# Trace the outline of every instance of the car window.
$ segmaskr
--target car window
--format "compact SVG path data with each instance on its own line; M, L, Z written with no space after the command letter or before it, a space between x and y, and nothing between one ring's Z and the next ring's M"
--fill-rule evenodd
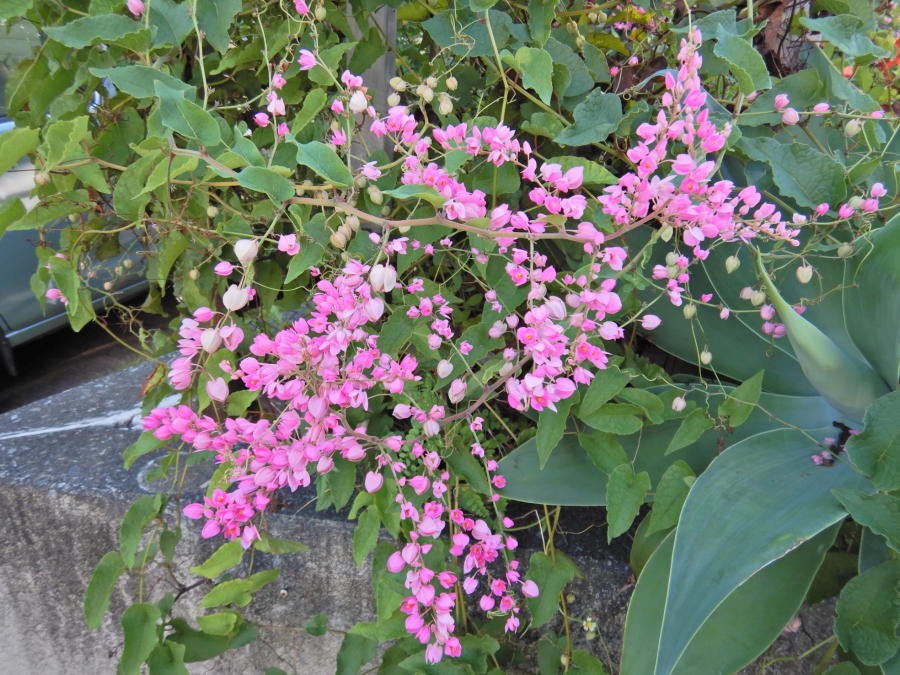
M39 33L31 24L23 21L18 21L8 26L6 22L0 21L0 118L7 116L5 96L6 83L10 74L15 68L18 63L30 56L34 47L40 43Z

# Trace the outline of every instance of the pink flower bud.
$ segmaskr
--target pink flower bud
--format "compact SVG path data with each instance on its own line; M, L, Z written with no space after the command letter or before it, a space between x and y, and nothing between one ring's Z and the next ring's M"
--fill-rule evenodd
M679 396L672 400L671 406L673 411L680 412L684 410L686 406L686 401L684 397Z
M539 589L536 583L532 580L525 580L521 586L521 591L523 595L530 598L539 597Z
M453 403L458 403L465 397L466 385L464 381L458 378L451 383L448 394L449 400Z
M261 127L265 127L269 125L270 121L269 116L263 112L259 112L254 115L254 121L257 125Z
M200 519L203 515L204 508L202 504L198 503L193 503L184 507L183 513L187 518L192 519Z
M647 330L652 330L656 328L660 325L662 321L658 316L651 314L646 314L641 319L642 327Z
M371 493L376 492L382 487L384 480L383 475L377 472L369 471L366 476L364 484L367 492Z
M220 402L225 401L229 393L228 385L223 378L215 378L207 382L206 387L206 391L211 399Z
M406 564L400 551L396 551L390 555L387 561L387 568L389 572L396 573L402 571Z
M128 10L136 17L142 16L145 11L145 6L142 0L127 0L126 5Z
M298 61L301 70L309 70L316 66L316 57L312 52L306 49L300 49Z
M786 125L794 125L798 123L800 118L798 113L793 107L788 107L783 111L782 118L782 122Z
M214 271L216 275L223 276L227 276L231 274L234 270L234 266L229 262L225 261L221 261L214 267Z
M774 106L776 110L781 111L789 105L790 101L788 94L778 94L774 100Z
M248 289L232 284L223 295L222 300L224 306L230 311L237 311L244 307L249 302L249 296Z
M448 360L444 359L439 362L436 369L436 372L439 378L444 378L450 375L453 371L453 366Z
M254 260L258 253L258 245L256 241L251 239L243 239L238 241L234 245L234 251L237 258L242 265L246 266Z

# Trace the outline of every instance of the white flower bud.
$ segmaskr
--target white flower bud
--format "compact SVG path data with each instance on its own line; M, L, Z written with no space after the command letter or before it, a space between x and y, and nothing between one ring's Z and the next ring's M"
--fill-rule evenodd
M686 401L684 397L679 396L672 400L672 410L676 412L680 412L684 410L686 406Z
M697 312L696 305L692 303L687 303L682 309L683 315L685 319L690 320L695 317Z
M338 231L333 233L330 237L329 241L335 248L342 249L346 247L347 243L347 239L341 231Z
M327 16L327 12L324 6L320 5L316 7L314 14L316 20L320 22L325 20Z
M844 133L847 138L851 138L857 135L861 131L862 127L862 123L857 119L850 119L846 124L844 128Z
M451 98L447 94L443 93L438 96L438 111L440 115L445 116L450 115L453 110L453 104Z
M437 435L440 431L440 426L438 422L429 418L424 424L423 427L424 434L429 437Z
M236 242L233 247L236 256L240 263L245 266L252 262L258 254L258 245L255 240L247 239L243 239Z
M376 205L381 205L384 199L382 191L375 185L369 185L367 188L367 193L371 201Z
M814 271L813 267L805 264L800 266L796 270L796 278L801 284L805 284L810 282L812 278Z
M103 285L104 290L108 291L112 290L114 286L113 286L112 282L108 281L105 281Z
M401 92L405 91L409 85L402 78L394 76L389 82L389 85L396 91Z
M743 300L749 300L753 293L753 288L749 287L743 287L739 293L739 297Z
M122 260L122 264L126 269L130 269L133 266L134 262L131 258L126 258Z
M466 387L464 380L460 379L455 379L451 384L448 393L448 397L451 403L459 403L465 397Z
M430 76L425 79L425 85L433 89L437 88L438 84L437 80L434 76Z
M700 362L704 365L708 365L712 360L712 354L705 348L700 354Z
M860 209L864 201L861 197L857 195L850 198L848 201L849 206L856 210Z
M387 96L387 103L389 107L392 107L400 105L401 99L398 93L393 92Z
M852 244L848 243L843 243L838 247L837 252L838 257L843 258L848 258L854 254L854 248Z
M344 223L349 226L352 231L357 232L360 226L360 221L358 217L354 214L349 214L345 219Z
M193 280L197 280L199 277L199 270L196 268L192 268L189 272L188 274L189 278Z
M419 84L416 89L416 95L421 98L427 103L429 103L433 100L434 96L434 92L431 88L424 84Z
M230 311L237 311L244 307L249 302L249 296L248 289L232 284L223 295L222 300L224 306Z
M455 91L458 86L458 81L454 76L450 76L446 78L445 84L446 88L450 91Z
M214 218L218 215L219 211L219 210L216 206L212 205L211 205L207 207L207 216L210 218Z
M453 370L453 366L448 360L444 359L438 362L436 369L436 372L439 378L444 378L450 375Z
M666 255L665 260L667 266L675 266L679 256L675 251L669 251Z
M503 364L498 373L500 377L504 377L510 373L514 369L514 364L508 361Z
M208 328L201 333L200 340L202 348L208 353L212 353L219 349L223 340L217 328Z
M384 271L382 286L385 293L389 292L395 288L397 281L397 272L391 265L386 265Z
M765 303L766 299L766 295L763 291L759 290L754 290L750 297L750 301L753 306L759 306Z
M670 225L667 224L662 227L659 232L659 236L662 241L666 242L670 241L672 237L674 232L674 228Z
M741 266L741 262L739 258L734 255L726 257L725 264L726 273L730 274L737 270Z
M348 106L351 111L356 114L364 113L368 107L368 100L365 94L361 90L357 89L353 93L350 98Z
M565 319L567 315L567 312L565 304L558 296L552 296L547 299L545 305L551 318L557 321L561 321Z
M369 282L373 291L378 292L384 292L384 279L385 267L381 264L376 264L371 268L369 276Z

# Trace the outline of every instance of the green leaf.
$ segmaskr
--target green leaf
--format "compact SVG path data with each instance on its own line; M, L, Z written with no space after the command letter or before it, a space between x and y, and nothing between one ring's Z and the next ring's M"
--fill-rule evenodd
M216 607L232 603L242 606L248 605L252 598L252 593L275 580L280 575L280 570L267 570L251 575L250 577L225 581L216 585L200 600L199 607L203 609Z
M381 523L377 509L369 507L360 515L353 535L352 548L353 557L357 567L359 567L368 555L376 546Z
M170 640L165 640L154 649L147 661L150 673L150 675L189 675L189 672L184 665L184 658L186 649L184 645Z
M810 455L816 448L805 434L791 430L778 430L755 435L732 446L716 458L694 484L684 504L676 534L670 575L679 582L667 588L655 673L670 673L678 666L696 635L720 604L749 578L820 532L845 518L845 511L829 492L833 488L860 488L865 479L844 465L811 467Z
M704 409L698 408L693 410L686 416L682 420L677 430L673 435L665 451L666 455L690 445L700 438L707 431L714 426L714 422L709 417Z
M25 216L26 210L20 198L13 199L5 200L0 206L0 237L18 221Z
M369 637L353 633L346 633L337 655L337 662L336 675L356 675L362 666L374 656L378 645L377 641Z
M556 614L559 603L559 594L579 573L578 567L565 555L560 551L556 551L555 559L551 558L542 552L536 552L530 557L527 578L534 581L539 586L539 595L534 598L528 598L527 603L533 622L533 627L540 627L550 621Z
M718 407L718 416L728 419L729 426L738 427L747 421L759 399L761 393L764 371L760 371L729 393L724 401Z
M668 672L672 675L692 675L696 673L735 673L765 650L800 607L809 586L837 532L837 526L833 526L756 573L738 587L716 608L691 641L677 666ZM675 534L671 533L659 546L642 570L630 602L626 620L620 672L624 675L642 675L654 672L656 652L667 590L670 584L670 571Z
M154 495L146 495L140 498L131 505L125 515L121 524L119 536L121 557L127 567L132 568L135 564L135 554L143 535L144 529L159 512L162 505L162 495L158 493Z
M259 539L254 542L254 548L263 552L275 555L281 555L294 553L307 552L311 549L309 547L297 541L275 537L265 534Z
M89 72L93 75L100 78L108 78L118 90L137 98L150 98L156 96L156 83L160 82L168 89L184 91L187 97L194 98L194 89L191 85L155 68L138 65L129 65L106 68L89 68Z
M886 538L890 547L896 551L900 552L900 498L891 495L879 493L871 494L846 490L833 490L833 494L844 506L858 523L869 528L874 532Z
M537 428L536 441L540 468L543 469L552 452L557 446L564 433L569 416L569 412L573 404L577 402L577 391L576 394L556 403L556 411L546 408L540 411Z
M167 235L151 270L155 275L155 279L162 289L164 288L168 281L169 274L177 260L184 252L187 248L189 243L187 237L178 231L173 231Z
M644 471L636 475L630 464L624 463L614 469L609 477L607 492L607 538L608 542L628 530L639 511L645 496L651 487L649 475Z
M60 26L51 26L44 29L49 37L66 46L79 49L98 42L117 43L127 36L137 33L143 33L149 37L149 33L144 28L143 23L119 14L105 14L107 15L88 16L76 19Z
M320 613L311 619L306 625L306 630L310 635L317 636L324 635L328 629L328 616Z
M229 48L229 38L228 31L236 15L241 9L241 0L197 0L197 18L199 26L205 34L207 40L220 54L224 54Z
M900 391L895 391L879 399L866 410L864 428L862 432L850 437L845 446L849 457L853 463L871 479L877 490L892 491L900 488Z
M768 74L768 70L760 52L755 49L749 41L727 32L720 26L716 36L717 41L713 50L715 55L727 62L730 71L735 78L742 93L746 95L752 92L771 88L772 82Z
M582 58L569 46L551 36L545 44L545 48L555 65L564 67L568 76L563 83L554 83L559 97L578 97L591 90L595 83L594 79ZM575 110L577 122L578 121L577 106ZM590 123L590 118L586 121Z
M848 14L814 19L806 17L800 17L799 22L804 26L812 31L820 33L821 38L831 43L846 55L861 63L868 63L878 58L889 57L890 53L877 45L867 36L861 18Z
M836 606L835 632L842 647L853 652L865 665L879 665L894 656L900 645L896 632L900 621L900 559L883 562L848 582L842 591Z
M88 116L81 116L72 119L56 121L49 125L44 135L44 140L41 146L41 153L44 157L44 170L51 170L64 160L70 158L75 154L83 157L86 153L81 149L80 142L88 134Z
M233 611L227 611L213 614L199 616L197 619L199 625L204 632L214 635L227 635L233 631L240 617L240 615Z
M847 102L853 109L865 112L880 109L880 104L870 96L864 93L845 78L832 61L817 45L813 45L808 57L808 62L820 75L825 83L829 99L836 98Z
M177 100L176 107L182 118L184 131L178 131L188 137L198 139L204 146L215 146L221 142L221 136L219 126L214 116L200 106L184 98Z
M555 16L555 12L556 0L529 0L527 13L529 30L534 41L537 45L542 46L546 43L550 35L553 20Z
M240 185L248 189L265 193L275 202L283 202L293 197L295 193L292 183L287 179L270 169L261 167L249 166L241 170L236 177Z
M5 173L19 162L22 157L35 150L38 146L40 133L38 129L33 129L25 127L18 127L0 134L0 174Z
M553 91L552 79L553 69L553 63L550 56L545 50L529 47L521 47L516 51L515 58L516 68L521 75L523 86L536 92L544 103L549 105Z
M860 675L859 669L851 662L847 661L843 661L834 665L825 671L825 675Z
M401 200L420 199L428 202L436 207L442 206L447 199L431 186L408 184L389 190L384 190L382 194Z
M26 12L30 10L33 4L34 0L7 0L0 8L0 20L5 20L18 18L24 16Z
M160 154L149 154L133 162L119 176L113 191L113 206L118 216L123 217L131 215L137 215L144 210L150 199L150 194L140 194L147 178L155 164L159 160Z
M594 429L622 436L633 434L641 430L643 423L639 417L629 412L633 408L627 407L623 409L616 404L607 404L589 414L579 413L579 418Z
M770 301L777 311L783 323L797 359L806 377L833 407L848 416L848 421L854 422L862 419L867 407L888 391L884 381L873 371L869 365L855 354L844 351L816 326L796 312L781 296L762 264L762 259L758 256L757 265Z
M154 0L148 5L150 22L156 29L156 34L153 42L154 46L166 45L179 46L185 37L192 29L192 21L188 12L188 2L176 3L171 0Z
M150 432L143 432L135 442L126 448L123 454L123 462L125 470L130 468L137 459L165 445L166 441L158 439Z
M201 565L189 568L191 572L209 579L214 579L219 576L225 571L240 563L243 557L244 551L240 541L234 540L222 545Z
M667 529L677 524L682 507L690 489L695 479L695 475L690 466L679 459L668 468L657 485L648 527L648 534Z
M89 629L94 630L99 627L107 610L112 592L116 585L121 574L125 569L125 565L119 552L115 551L109 551L101 558L94 571L85 593L83 610L86 623Z
M139 675L142 666L158 643L157 623L161 618L159 609L154 605L146 603L137 603L128 607L123 614L121 621L123 629L124 641L124 646L117 670L118 675Z
M639 407L647 418L652 424L658 424L664 421L665 410L662 400L652 392L645 389L634 387L626 387L616 396L619 400Z
M319 88L310 90L306 95L301 108L292 122L291 129L292 134L296 135L312 121L315 117L324 107L327 101L327 95L324 90Z
M621 102L618 95L611 93L605 93L598 89L594 89L584 100L575 107L574 112L575 123L565 129L555 138L556 142L562 145L585 145L604 141L610 134L614 132L622 118Z
M297 157L297 163L308 167L321 177L338 187L351 187L353 179L352 174L333 148L319 141L314 141L304 144L298 144Z
M843 168L837 161L808 145L797 142L787 144L768 137L750 138L744 135L737 145L749 158L767 163L772 169L774 182L781 194L795 201L800 207L813 208L823 202L838 204L844 201L847 195ZM816 171L809 171L810 166L816 166Z
M632 377L615 367L612 367L600 372L594 377L584 395L578 410L576 414L580 417L584 415L589 415L595 412L623 390Z

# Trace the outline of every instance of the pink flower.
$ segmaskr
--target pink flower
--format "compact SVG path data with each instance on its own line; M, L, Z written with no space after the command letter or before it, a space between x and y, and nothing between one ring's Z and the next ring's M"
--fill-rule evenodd
M377 472L369 471L366 475L364 483L366 491L370 493L377 492L382 487L384 480L383 475Z
M222 261L215 265L214 270L215 274L222 276L227 276L231 274L234 270L234 266L229 262L225 261Z
M282 122L277 125L276 131L279 137L283 137L287 135L289 131L288 123Z
M276 73L272 78L271 84L273 88L280 90L288 82L281 73Z
M656 328L660 325L662 321L658 316L651 314L646 314L641 319L642 327L647 330L652 330Z
M127 0L126 4L127 8L132 14L133 16L138 17L143 15L145 11L145 6L142 0Z
M278 246L277 246L278 250L286 253L291 256L296 255L300 250L300 246L297 240L296 234L289 234L285 235L283 234L279 236Z
M817 215L821 216L827 213L830 207L828 203L821 203L816 207L815 211Z
M887 191L881 182L877 182L871 186L870 192L871 196L875 198L879 198L883 197L887 195Z
M265 127L269 125L270 121L269 116L263 112L259 112L254 115L254 121L257 125L261 127Z
M316 66L317 62L315 55L309 49L300 49L298 61L301 70L309 70Z
M813 105L813 111L818 117L830 111L830 105L825 102L821 102Z
M294 0L294 7L298 14L305 16L309 14L310 10L308 4L303 0Z
M523 595L530 598L539 597L539 589L537 585L534 581L529 579L524 581L521 586L521 591Z
M786 125L796 125L799 121L799 114L793 107L788 107L783 111L782 116L782 122Z
M208 381L206 385L206 391L211 399L220 402L224 402L228 396L229 390L227 384L223 378L219 377Z
M776 110L781 111L789 105L790 101L788 94L777 94L774 100L774 106Z

